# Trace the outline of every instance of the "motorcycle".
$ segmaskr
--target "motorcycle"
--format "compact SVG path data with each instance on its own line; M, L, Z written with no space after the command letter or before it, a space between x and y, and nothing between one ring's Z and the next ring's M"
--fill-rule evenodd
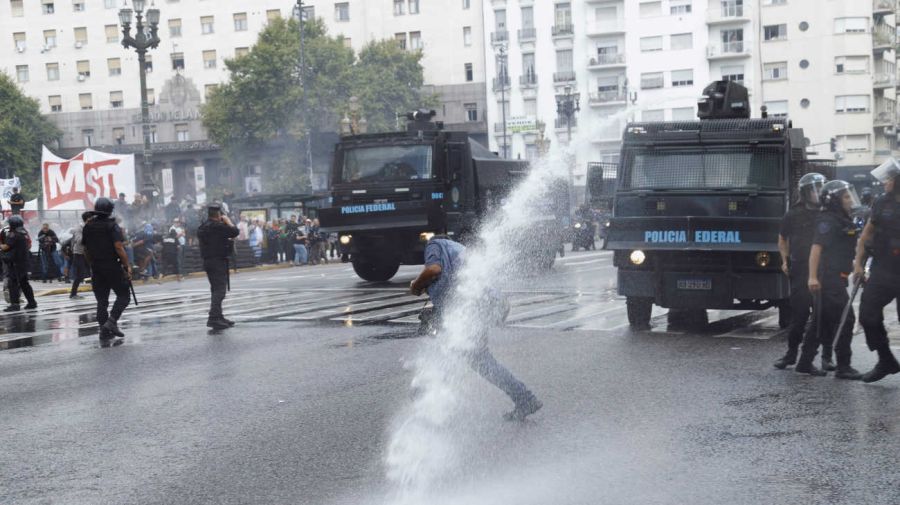
M576 251L582 248L585 250L596 250L594 224L590 221L583 220L575 223L574 228L574 233L572 251Z

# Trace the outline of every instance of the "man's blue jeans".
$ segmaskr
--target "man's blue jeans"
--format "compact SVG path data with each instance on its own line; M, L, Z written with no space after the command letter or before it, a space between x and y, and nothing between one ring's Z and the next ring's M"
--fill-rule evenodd
M303 244L294 244L294 263L301 264L306 264L308 261L308 252L306 246Z

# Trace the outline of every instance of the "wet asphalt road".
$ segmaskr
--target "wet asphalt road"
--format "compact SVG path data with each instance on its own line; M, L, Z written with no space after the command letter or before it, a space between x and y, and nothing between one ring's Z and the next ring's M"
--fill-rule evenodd
M35 346L0 351L0 424L5 433L0 454L0 504L154 504L195 503L376 504L390 491L383 465L384 448L399 410L410 401L409 375L402 360L413 357L421 343L406 320L415 308L400 298L415 269L405 268L392 284L370 291L348 274L344 264L326 267L243 273L234 278L233 309L241 325L216 335L203 329L202 280L137 287L150 307L130 313L125 344L111 349L97 348L89 308L68 309L58 297L43 298L36 317L3 320L8 335L33 328ZM610 295L612 272L602 252L569 257L550 275L521 289L517 323L492 337L493 353L542 398L546 407L525 424L504 423L500 415L511 407L504 396L474 376L464 386L469 417L455 441L466 463L449 469L431 504L722 504L798 503L813 504L900 504L900 376L873 385L802 376L770 367L783 349L783 335L772 326L771 314L747 314L713 323L717 330L704 333L668 331L660 321L652 333L632 334L617 325L616 297ZM856 367L866 370L875 362L859 335L854 342ZM552 294L566 291L583 306L572 310ZM338 315L347 295L353 317ZM290 300L296 300L308 310L293 312ZM397 297L378 298L378 292L393 292Z

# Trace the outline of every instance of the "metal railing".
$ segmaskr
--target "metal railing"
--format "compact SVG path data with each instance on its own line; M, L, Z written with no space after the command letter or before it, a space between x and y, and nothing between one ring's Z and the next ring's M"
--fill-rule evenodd
M569 70L571 71L561 71L553 73L554 82L561 82L574 81L576 78L576 72Z
M536 39L536 28L532 27L533 28L524 28L518 30L518 39L520 42L527 41L532 41Z
M750 55L750 46L742 41L736 41L720 44L722 45L709 45L707 49L707 56L710 57L737 56Z
M896 82L896 78L894 72L878 72L873 75L873 85L877 87L888 87L893 86Z
M623 90L611 90L609 91L600 91L589 94L589 103L594 104L601 104L626 101L626 96Z
M724 3L719 7L708 10L707 19L710 23L730 21L737 19L741 19L745 17L743 5L735 2Z
M510 88L510 79L507 77L499 78L501 77L494 77L493 80L493 91L498 91L502 89L506 89Z
M607 53L608 54L600 54L595 57L590 58L589 62L589 66L613 65L622 64L626 62L624 53L615 53L611 54Z
M896 101L891 99L882 98L876 100L874 112L874 123L877 125L889 125L894 123L896 115Z
M537 75L533 71L521 76L520 75L519 80L520 86L525 87L529 87L537 85Z
M554 36L573 35L574 31L574 26L570 23L566 23L564 24L555 24L552 28L552 35Z
M873 11L878 12L894 11L896 8L895 0L873 0Z
M885 24L878 24L874 26L873 33L873 44L878 47L883 46L893 46L896 40L896 35L890 26Z
M499 30L491 33L491 39L492 43L498 43L507 42L509 39L509 34L508 30Z

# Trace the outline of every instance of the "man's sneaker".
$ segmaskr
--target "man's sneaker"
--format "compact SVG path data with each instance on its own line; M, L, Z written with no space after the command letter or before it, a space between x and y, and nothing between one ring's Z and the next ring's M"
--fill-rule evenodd
M125 335L119 328L116 321L112 320L113 319L108 319L102 327L106 329L109 333L117 337L124 337Z
M38 306L36 302L29 302L25 307L26 310L32 310L37 308Z
M858 380L862 379L862 374L855 369L848 365L846 366L837 367L835 377L839 379L852 380Z
M801 363L797 364L795 368L795 372L815 376L826 376L827 372L823 370L817 368L810 362L805 363Z
M17 312L21 310L21 309L20 305L16 304L11 304L4 309L3 312Z
M866 373L862 377L862 381L868 383L876 382L890 375L900 372L900 364L892 355L890 359L880 359L872 370Z
M221 318L217 319L209 319L207 322L207 326L215 330L222 330L230 328L232 326L228 322Z
M517 421L521 422L525 420L525 418L541 409L544 404L533 395L529 393L528 398L524 401L516 405L514 410L504 415L504 419L508 421Z
M821 361L822 370L827 371L835 371L837 368L831 358L825 358L823 357Z
M789 352L774 363L774 367L782 370L786 368L795 364L797 360L796 353Z

